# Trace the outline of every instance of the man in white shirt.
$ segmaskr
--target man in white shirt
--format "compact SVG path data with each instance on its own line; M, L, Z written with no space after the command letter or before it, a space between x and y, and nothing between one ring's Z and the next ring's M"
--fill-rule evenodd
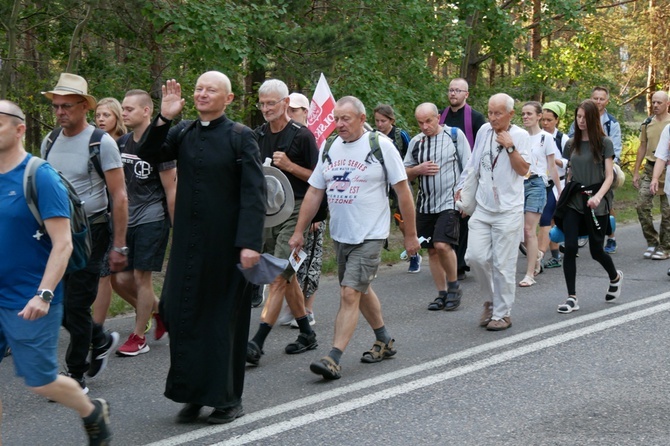
M514 100L506 94L500 93L489 98L488 109L489 122L478 131L472 155L461 179L462 186L466 175L478 175L478 183L475 200L476 208L469 222L469 234L466 260L481 287L481 293L486 299L480 325L492 331L506 330L512 324L510 315L515 296L515 279L518 248L523 227L524 177L529 169L529 136L526 131L510 123L514 113Z

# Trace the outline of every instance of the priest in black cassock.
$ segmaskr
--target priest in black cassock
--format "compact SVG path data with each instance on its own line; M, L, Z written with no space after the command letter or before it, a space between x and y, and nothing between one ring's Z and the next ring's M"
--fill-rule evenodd
M183 121L171 128L171 122L183 109L185 101L181 96L181 85L170 79L162 89L163 95L160 114L154 119L138 152L141 158L151 163L177 159L178 181L172 247L160 304L160 312L170 336L170 368L166 383L165 396L177 402L186 403L177 416L177 423L196 422L203 406L215 408L207 418L208 423L228 423L244 414L241 401L244 382L246 353L251 309L251 288L236 266L251 267L259 261L262 247L265 212L265 183L258 146L251 130L228 119L224 111L234 98L228 77L219 72L211 71L200 76L195 87L194 100L199 116L195 121Z

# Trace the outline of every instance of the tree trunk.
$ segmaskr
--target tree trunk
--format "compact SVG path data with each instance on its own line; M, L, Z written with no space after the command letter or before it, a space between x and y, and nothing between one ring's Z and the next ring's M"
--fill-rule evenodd
M649 17L648 22L649 29L650 49L648 59L647 93L647 114L652 115L652 96L656 87L658 39L658 29L659 25L658 18L656 0L649 0L649 8L648 13Z
M76 26L73 32L70 44L68 61L65 72L70 73L74 73L77 68L79 57L80 59L81 47L81 41L83 30L90 18L92 10L92 4L87 3L84 17Z
M16 52L18 35L17 22L21 0L15 0L12 9L10 16L7 21L1 20L0 21L5 28L6 29L8 45L7 57L5 61L0 60L0 98L6 98L11 80L12 73L15 69L16 65Z

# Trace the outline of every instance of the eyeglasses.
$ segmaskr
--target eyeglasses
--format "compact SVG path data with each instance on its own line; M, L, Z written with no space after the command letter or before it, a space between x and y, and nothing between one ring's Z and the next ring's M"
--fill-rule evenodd
M269 108L273 108L278 104L282 102L287 98L285 97L277 101L260 102L256 104L255 103L256 108L260 110L264 107Z
M449 94L458 94L468 92L468 90L454 89L450 89L448 90Z
M86 102L87 101L83 100L75 103L56 104L52 104L52 108L54 112L57 112L60 108L64 111L69 111L76 105Z

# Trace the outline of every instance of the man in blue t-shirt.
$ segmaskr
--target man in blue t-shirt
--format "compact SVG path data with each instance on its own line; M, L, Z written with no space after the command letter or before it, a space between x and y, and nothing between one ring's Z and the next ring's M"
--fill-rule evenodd
M23 178L30 155L23 149L22 140L26 130L25 115L17 105L9 101L0 100L0 197L0 216L0 252L13 254L0 257L0 352L4 353L7 347L11 347L16 372L32 391L77 411L82 418L92 443L98 444L110 438L108 404L102 399L90 400L75 380L58 373L57 351L59 330L63 314L63 288L60 282L66 268L72 249L69 198L57 173L46 163L36 170L37 206L46 230L46 235L28 208L23 189ZM0 404L0 420L3 408Z

